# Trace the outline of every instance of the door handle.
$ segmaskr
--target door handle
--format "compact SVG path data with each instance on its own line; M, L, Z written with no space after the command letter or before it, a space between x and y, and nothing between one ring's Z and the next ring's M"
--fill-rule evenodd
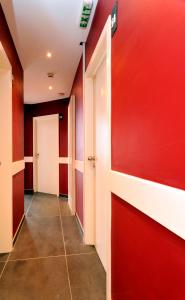
M37 158L39 158L39 153L36 153L35 156Z
M95 161L96 160L95 156L88 156L88 160L91 161Z

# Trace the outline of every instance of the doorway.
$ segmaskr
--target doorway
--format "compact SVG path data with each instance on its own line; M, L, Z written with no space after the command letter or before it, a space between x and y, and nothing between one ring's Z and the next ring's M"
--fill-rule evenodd
M107 299L110 299L111 293L111 195L109 183L109 175L111 168L111 17L109 16L90 61L85 74L84 124L84 206L84 240L86 244L91 244L95 245L98 254L106 272L107 278Z
M12 161L12 69L10 63L2 46L0 42L0 253L6 253L11 251L13 242L13 223L12 200L12 170L13 166Z
M37 192L52 194L59 196L59 114L44 116L34 118L33 122L34 122L33 136L34 138L34 150L33 148L34 156L34 191Z

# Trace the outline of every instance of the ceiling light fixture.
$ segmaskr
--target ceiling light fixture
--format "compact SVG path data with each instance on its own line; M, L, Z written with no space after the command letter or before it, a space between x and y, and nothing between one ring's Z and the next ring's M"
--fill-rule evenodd
M47 52L46 56L49 58L53 57L52 56L52 53L51 52Z
M54 88L51 86L49 86L49 90L52 90Z

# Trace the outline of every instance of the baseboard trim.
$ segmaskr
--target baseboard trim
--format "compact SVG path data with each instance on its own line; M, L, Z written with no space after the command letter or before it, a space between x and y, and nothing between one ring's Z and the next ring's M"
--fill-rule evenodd
M24 192L26 194L34 194L34 190L32 189L25 189Z
M75 216L78 224L83 235L84 231L84 230L80 220L77 213L75 213Z
M25 218L25 214L23 214L23 215L20 222L18 227L14 235L13 240L13 244L15 244L18 234L19 233Z
M68 194L66 194L60 193L59 196L60 197L68 198Z

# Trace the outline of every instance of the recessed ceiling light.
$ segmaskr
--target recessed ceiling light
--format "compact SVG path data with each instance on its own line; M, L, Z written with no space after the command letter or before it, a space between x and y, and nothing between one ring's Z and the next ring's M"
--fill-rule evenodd
M46 56L49 58L53 57L52 56L52 53L51 52L47 52Z
M49 90L52 90L54 88L51 86L49 86Z

